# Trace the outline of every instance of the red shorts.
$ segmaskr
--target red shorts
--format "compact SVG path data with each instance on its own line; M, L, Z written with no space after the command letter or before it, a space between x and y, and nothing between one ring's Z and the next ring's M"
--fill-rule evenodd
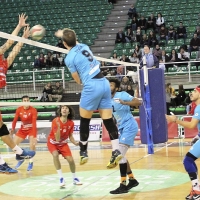
M72 156L71 151L67 143L62 145L53 144L48 141L47 144L48 149L50 152L51 153L55 152L53 151L58 151L58 153L62 155L64 158L68 156Z
M29 136L34 136L34 138L36 138L35 135L32 130L23 130L19 129L16 134L16 136L17 136L24 139L28 136L31 137Z

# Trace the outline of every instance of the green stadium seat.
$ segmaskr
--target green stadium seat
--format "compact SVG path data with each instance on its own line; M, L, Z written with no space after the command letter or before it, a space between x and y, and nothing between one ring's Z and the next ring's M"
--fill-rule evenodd
M176 45L182 46L184 44L184 40L182 39L177 39L176 41Z
M197 55L198 52L196 51L192 51L191 54L191 59L196 59Z
M168 44L166 45L171 46L175 46L175 40L168 40Z
M173 48L172 46L166 46L165 49L166 53L171 53L171 52Z
M123 49L123 43L117 43L115 46L115 48L116 50Z
M170 67L168 70L168 75L176 75L177 69L176 67Z

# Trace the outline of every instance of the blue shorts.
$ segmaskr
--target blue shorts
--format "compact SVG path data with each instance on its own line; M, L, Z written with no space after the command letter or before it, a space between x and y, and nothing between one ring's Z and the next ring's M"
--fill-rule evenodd
M133 117L131 118L125 123L123 128L119 129L120 134L119 139L119 143L125 144L131 146L133 146L134 142L134 140L138 132L138 125L135 119Z
M96 79L92 79L85 84L82 91L81 96L80 103L80 107L86 110L93 111L93 110L102 109L110 109L112 108L111 97L111 93L109 81L104 77L105 78Z
M200 140L199 140L190 148L189 152L197 158L200 158Z

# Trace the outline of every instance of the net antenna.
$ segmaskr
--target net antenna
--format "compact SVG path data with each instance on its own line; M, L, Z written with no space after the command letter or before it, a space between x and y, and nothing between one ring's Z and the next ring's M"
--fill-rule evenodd
M146 57L144 54L143 59L143 64L144 82L144 108L146 112L147 118L145 119L146 121L146 128L147 140L148 152L149 154L153 154L154 153L153 142L152 122L151 115L152 109L150 99L150 89L148 79L148 71L147 66Z

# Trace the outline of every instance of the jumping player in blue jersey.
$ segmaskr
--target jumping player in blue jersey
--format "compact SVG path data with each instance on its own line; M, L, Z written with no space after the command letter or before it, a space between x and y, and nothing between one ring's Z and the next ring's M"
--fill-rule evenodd
M200 85L196 87L190 96L191 101L196 103L197 106L196 107L194 111L194 115L192 116L192 120L189 122L180 120L174 115L171 116L167 115L166 116L167 121L176 123L186 128L188 128L192 129L196 127L198 128L199 134L192 140L192 144L194 144L186 155L183 162L185 169L187 172L191 181L192 185L192 189L190 193L186 198L187 199L196 200L200 200L200 184L197 173L198 171L198 169L195 162L199 157L200 159L200 139L199 141L200 135Z
M110 161L107 166L107 168L112 168L116 166L116 165L122 157L121 152L118 150L119 146L118 131L112 117L112 112L111 95L109 81L101 74L99 66L100 64L94 57L91 51L87 45L77 43L76 35L74 31L70 29L66 29L62 30L58 30L55 35L62 38L64 46L69 50L69 52L65 59L65 63L70 71L72 76L77 83L83 85L83 89L81 94L80 105L80 117L81 115L80 124L80 164L84 164L88 161L87 148L89 133L89 127L90 121L92 117L93 111L98 109L101 117L110 137L112 145L112 155Z
M130 167L130 165L128 161L125 156L126 152L127 152L129 147L133 145L135 137L138 132L138 125L132 114L130 110L130 106L138 106L142 103L138 100L140 99L135 98L124 91L120 92L118 92L119 86L120 88L120 84L119 80L115 79L110 79L110 84L112 99L113 114L116 120L118 128L120 134L119 141L119 149L123 157L122 158L119 163L119 164L121 179L120 187L112 191L109 192L112 194L116 194L127 193L132 187L136 187L139 184L137 180L135 179ZM129 182L127 186L126 184L126 178L128 174L129 180Z

